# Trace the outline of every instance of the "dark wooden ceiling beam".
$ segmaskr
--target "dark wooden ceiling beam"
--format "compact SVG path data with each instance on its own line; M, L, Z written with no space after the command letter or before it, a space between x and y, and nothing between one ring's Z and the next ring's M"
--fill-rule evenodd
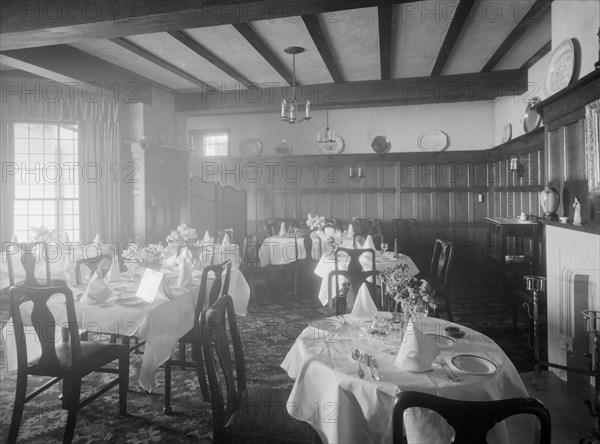
M248 88L258 88L253 83L235 69L195 40L183 31L170 31L169 34L190 49L218 68L222 71Z
M380 69L381 80L389 80L391 77L391 60L392 56L391 52L392 40L392 6L391 2L382 1L378 6L378 25L379 35Z
M110 41L149 61L174 74L187 80L192 83L205 89L208 91L215 91L215 88L200 80L183 70L154 55L128 40L124 38L118 38L114 39L110 39Z
M152 86L159 86L158 84L134 74L115 65L68 45L56 45L43 47L0 52L0 63L53 81L67 84L67 86L83 90L95 96L97 88L101 88L103 96L127 103L143 102L152 103ZM161 84L161 88L165 89Z
M509 70L480 74L465 74L430 77L353 82L307 85L298 89L299 100L310 99L312 109L327 109L416 104L451 103L475 101L494 101L500 96L508 96L521 94L527 91L527 71ZM195 115L211 115L244 113L277 112L286 89L273 87L259 90L224 91L210 93L180 94L176 95L176 111L186 112Z
M178 1L150 0L130 0L126 1L98 0L91 2L76 2L64 0L53 2L42 2L37 0L3 2L2 11L2 26L0 30L0 51L14 49L70 43L85 39L108 39L125 36L246 22L324 13L377 6L379 0L279 0L231 0L220 2L212 0ZM392 3L407 3L415 0L388 0Z
M302 18L306 27L314 42L335 84L336 83L340 83L344 81L334 57L318 19L318 15L303 15Z
M437 58L431 73L431 77L440 76L442 73L444 68L465 24L471 13L474 2L471 0L460 0L457 6L451 22L441 47Z
M502 44L501 44L481 70L481 73L490 72L519 40L531 26L539 21L544 13L551 7L552 0L537 0L529 9L522 19L512 30Z
M292 85L292 73L284 66L280 60L267 46L249 24L245 23L238 23L233 25L237 31L241 34L256 51L270 64L289 85ZM299 83L296 79L296 85L299 86Z
M519 68L519 69L523 70L527 70L533 66L536 63L543 57L551 51L552 45L552 41L550 40L538 51Z

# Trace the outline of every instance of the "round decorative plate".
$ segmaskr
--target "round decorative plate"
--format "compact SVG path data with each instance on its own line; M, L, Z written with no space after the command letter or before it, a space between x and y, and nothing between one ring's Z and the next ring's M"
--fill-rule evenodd
M502 129L501 138L502 143L504 143L510 141L512 136L512 127L510 123L506 123Z
M529 102L526 109L525 113L521 119L525 133L527 133L539 127L542 121L540 114L533 108L542 100L538 97L533 97Z
M344 141L340 136L336 135L334 136L335 142L323 142L321 141L317 142L319 150L324 154L329 155L334 155L338 154L342 152L344 148Z
M253 138L243 139L240 143L240 150L244 155L249 156L259 156L262 151L262 143L259 139Z
M292 147L291 143L286 140L281 140L283 141L278 142L275 148L276 153L281 156L284 157L290 154L292 149Z
M371 143L371 147L373 151L381 155L387 153L391 148L391 144L390 140L386 137L381 135L377 135Z
M469 374L480 376L494 374L497 370L497 366L491 361L482 357L474 355L465 354L455 356L451 359L451 363L458 369Z
M424 151L440 151L444 149L448 146L448 137L444 132L437 130L433 131L428 131L424 132L418 137L417 142L419 148Z
M575 69L575 51L574 44L572 39L567 39L560 44L553 52L545 78L545 90L548 95L551 95L559 91L568 86L572 79Z

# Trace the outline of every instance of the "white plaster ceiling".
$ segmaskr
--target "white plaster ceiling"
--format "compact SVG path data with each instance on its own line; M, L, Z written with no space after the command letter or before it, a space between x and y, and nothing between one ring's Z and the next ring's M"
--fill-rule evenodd
M284 76L270 63L269 58L277 59L291 74L293 57L283 51L290 46L302 46L306 51L296 56L296 77L299 83L306 85L332 82L333 78L302 18L294 15L290 17L247 22L249 26L271 53L271 57L264 56L231 24L181 30L249 81L259 86L270 85L285 85ZM426 0L393 5L390 60L391 78L428 77L438 57L456 10L457 1ZM380 35L377 6L318 14L318 20L325 42L344 82L381 80ZM447 59L441 74L479 73L492 56L523 18L532 4L531 0L516 0L506 1L482 0L475 3ZM211 63L166 32L124 37L143 50L203 82L227 89L245 88L236 78ZM79 49L178 92L198 91L199 85L132 52L109 40L83 40L71 45ZM551 39L549 8L542 17L531 23L528 29L492 70L518 69L539 51Z

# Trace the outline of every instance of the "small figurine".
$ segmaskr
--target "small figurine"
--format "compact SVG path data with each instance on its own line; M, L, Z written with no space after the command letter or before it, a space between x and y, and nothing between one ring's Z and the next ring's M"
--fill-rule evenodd
M574 215L573 224L579 226L580 226L582 221L581 218L581 205L577 196L576 195L573 205L574 211Z

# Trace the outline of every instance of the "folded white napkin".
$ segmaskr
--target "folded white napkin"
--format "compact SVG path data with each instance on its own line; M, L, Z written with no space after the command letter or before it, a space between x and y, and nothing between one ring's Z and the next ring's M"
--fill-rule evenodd
M192 269L190 263L188 259L184 257L181 262L179 266L179 275L177 285L179 288L183 288L189 285L193 282Z
M110 269L105 277L105 281L108 282L114 282L119 280L120 278L120 267L118 257L112 262Z
M203 243L208 243L213 242L213 240L208 231L209 230L207 230L202 240Z
M378 310L371 297L366 287L361 287L358 292L351 315L353 317L358 319L363 318L372 318L377 314Z
M395 366L403 370L414 372L423 372L431 370L433 362L440 353L440 345L436 343L434 335L425 335L417 326L410 322L407 326L407 330L395 361Z
M225 233L222 241L222 245L225 246L230 245L231 241L230 240L228 233Z
M103 279L98 269L94 274L87 287L81 299L81 303L86 304L99 304L105 302L112 295L112 291Z
M64 243L69 243L70 241L68 234L65 230L62 234L61 238L61 242Z
M99 232L95 237L93 241L95 243L101 245L103 245L103 243Z
M364 249L371 249L376 250L375 247L373 240L371 235L368 235L366 239L361 248Z
M14 233L11 238L11 242L13 243L17 243L18 241L17 237Z
M279 232L279 236L285 236L287 233L285 225L284 221L283 223L282 221L281 226Z
M353 226L354 225L350 224L349 225L347 232L348 237L353 237L354 235L354 231Z

